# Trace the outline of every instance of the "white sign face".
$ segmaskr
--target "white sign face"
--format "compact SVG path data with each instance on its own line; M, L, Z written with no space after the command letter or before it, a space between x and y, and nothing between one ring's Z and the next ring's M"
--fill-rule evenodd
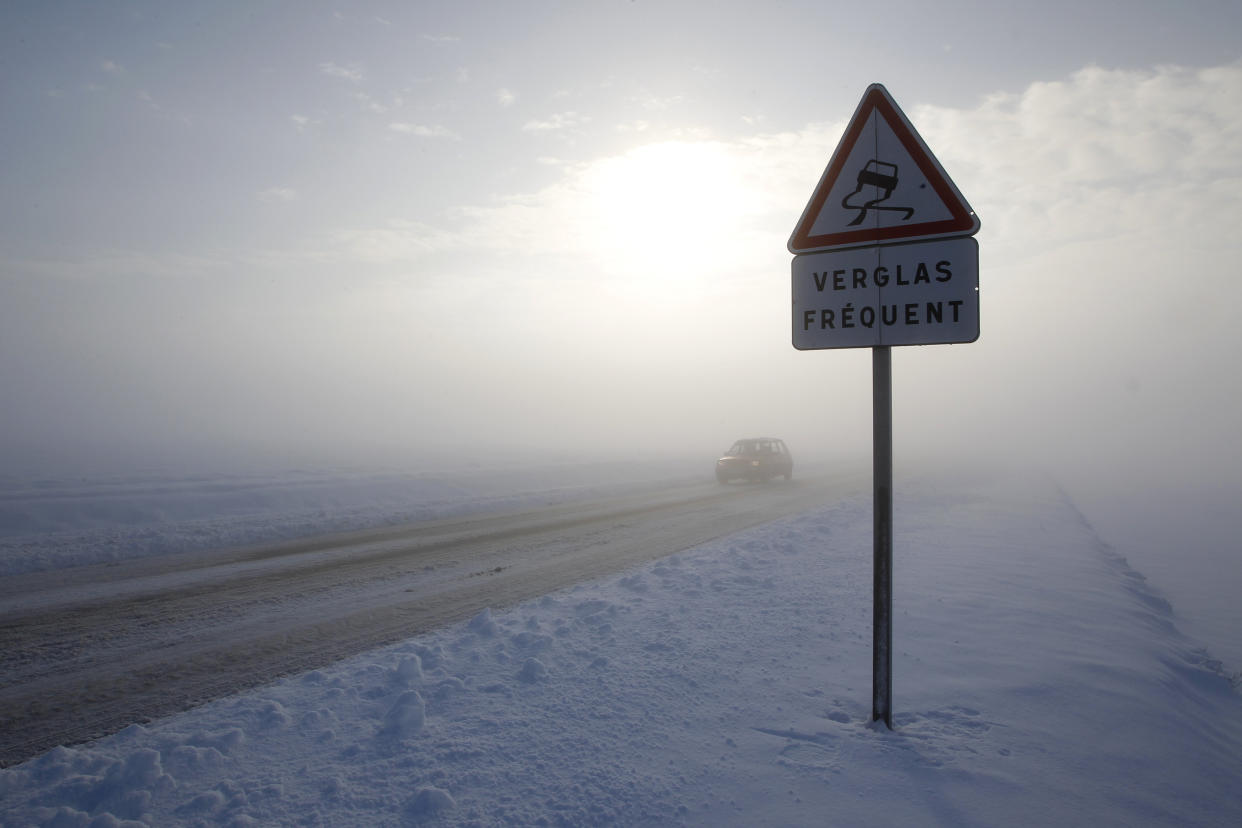
M789 251L796 254L850 247L972 235L979 230L979 220L905 115L881 84L869 86L788 242Z
M792 264L793 346L801 350L862 347L969 343L979 338L978 243L971 237L960 237L917 243L837 250L795 256Z

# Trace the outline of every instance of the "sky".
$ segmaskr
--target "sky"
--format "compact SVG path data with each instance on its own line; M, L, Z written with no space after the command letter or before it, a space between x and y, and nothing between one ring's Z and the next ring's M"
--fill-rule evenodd
M254 462L420 465L518 447L550 456L679 452L712 456L741 435L781 435L801 460L866 456L870 449L870 359L865 350L798 352L790 345L788 237L868 83L884 82L980 217L981 338L973 344L896 349L893 362L896 459L1012 457L1126 481L1158 471L1168 485L1238 485L1241 381L1236 370L1242 120L1242 7L1232 2L961 3L636 3L226 3L186 8L159 3L4 3L0 18L0 304L1 457L10 472Z

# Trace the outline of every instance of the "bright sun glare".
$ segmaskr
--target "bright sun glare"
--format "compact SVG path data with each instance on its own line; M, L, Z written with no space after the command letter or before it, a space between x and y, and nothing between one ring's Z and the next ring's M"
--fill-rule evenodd
M667 142L646 145L596 165L587 173L593 228L589 236L608 269L630 278L644 281L693 276L697 273L714 269L729 257L728 248L744 228L747 215L754 211L754 200L749 197L736 160L722 146L709 143Z

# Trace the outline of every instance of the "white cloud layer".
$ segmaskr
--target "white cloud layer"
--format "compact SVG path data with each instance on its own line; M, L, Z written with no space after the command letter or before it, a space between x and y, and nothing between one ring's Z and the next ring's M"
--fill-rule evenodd
M333 62L323 62L319 64L320 71L325 75L355 82L361 82L364 78L364 74L361 68L355 64L344 65Z
M521 129L528 132L553 132L573 128L586 122L590 119L574 111L569 111L554 114L544 119L527 121Z
M411 135L422 138L441 138L453 140L459 140L460 136L452 130L439 124L420 124L399 122L389 123L389 129L394 132Z
M268 203L274 203L289 202L297 199L297 190L287 187L272 187L259 192L258 195L259 200Z

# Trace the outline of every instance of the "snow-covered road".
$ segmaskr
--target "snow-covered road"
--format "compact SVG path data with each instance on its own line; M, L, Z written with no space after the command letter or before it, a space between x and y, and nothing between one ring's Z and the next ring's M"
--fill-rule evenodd
M571 502L503 514L474 515L246 548L135 559L70 569L14 574L0 580L0 763L13 764L64 742L82 741L191 706L471 616L483 608L509 606L583 580L610 574L774 519L802 512L867 488L867 478L837 474L758 486L668 485L586 502Z

